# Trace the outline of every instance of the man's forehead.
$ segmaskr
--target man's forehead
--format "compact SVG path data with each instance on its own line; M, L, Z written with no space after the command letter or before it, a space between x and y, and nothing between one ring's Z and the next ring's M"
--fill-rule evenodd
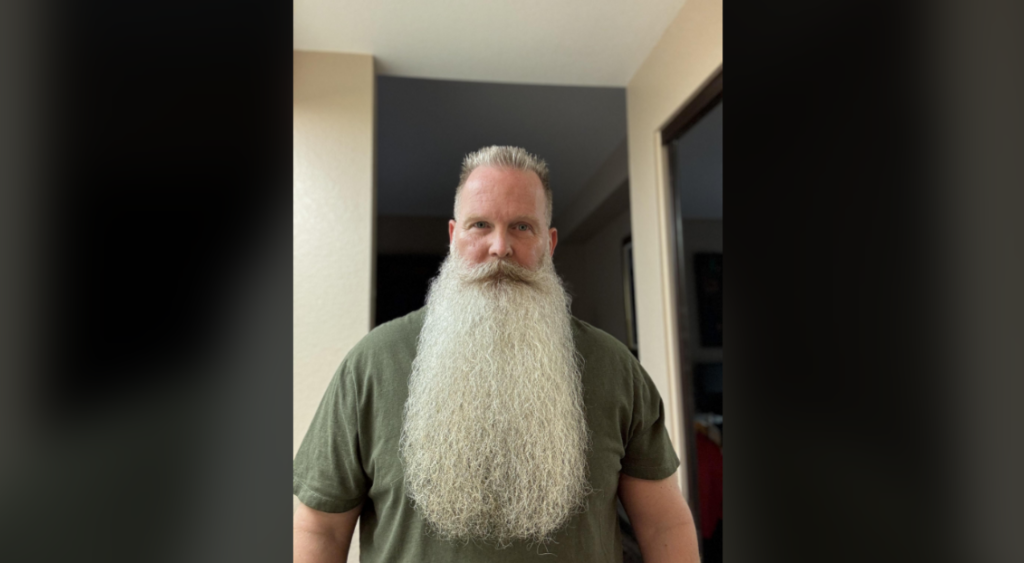
M528 185L543 190L543 185L538 175L533 171L507 167L487 166L480 166L473 170L467 179L466 187L477 186L524 186Z
M501 202L522 207L532 208L540 205L542 209L534 210L538 213L543 213L544 195L543 186L535 173L528 171L523 171L512 169L492 169L488 171L481 171L478 167L467 180L460 196L461 201L471 204L485 204L489 202ZM482 173L478 176L474 176L478 171Z

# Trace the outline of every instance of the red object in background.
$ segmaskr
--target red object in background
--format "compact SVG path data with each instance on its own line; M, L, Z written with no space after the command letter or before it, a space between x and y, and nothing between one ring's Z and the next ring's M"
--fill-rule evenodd
M720 447L702 433L697 432L697 451L698 471L699 505L702 537L706 539L711 538L714 534L717 524L723 518L723 459Z

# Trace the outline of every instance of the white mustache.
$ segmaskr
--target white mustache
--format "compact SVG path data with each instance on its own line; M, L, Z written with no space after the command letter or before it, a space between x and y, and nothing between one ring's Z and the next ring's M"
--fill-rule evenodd
M466 283L478 283L507 281L531 284L535 282L538 276L538 272L532 271L509 259L499 259L489 261L472 268L468 268L459 272L460 278Z

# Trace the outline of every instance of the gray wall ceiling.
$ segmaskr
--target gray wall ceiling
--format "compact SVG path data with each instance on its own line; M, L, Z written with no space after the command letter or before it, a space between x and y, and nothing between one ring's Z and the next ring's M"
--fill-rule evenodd
M520 146L546 160L551 170L555 218L581 195L582 188L626 135L625 88L522 85L417 79L377 76L377 162L378 214L389 216L417 216L450 217L462 159L467 153L491 144Z

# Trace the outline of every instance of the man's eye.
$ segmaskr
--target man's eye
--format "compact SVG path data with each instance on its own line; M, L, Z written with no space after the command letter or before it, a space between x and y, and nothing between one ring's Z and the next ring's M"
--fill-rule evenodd
M525 231L529 230L529 226L525 224L519 224L516 228L520 231Z
M473 225L471 226L478 228L484 228L486 225L486 223L481 221L480 221L473 223Z

